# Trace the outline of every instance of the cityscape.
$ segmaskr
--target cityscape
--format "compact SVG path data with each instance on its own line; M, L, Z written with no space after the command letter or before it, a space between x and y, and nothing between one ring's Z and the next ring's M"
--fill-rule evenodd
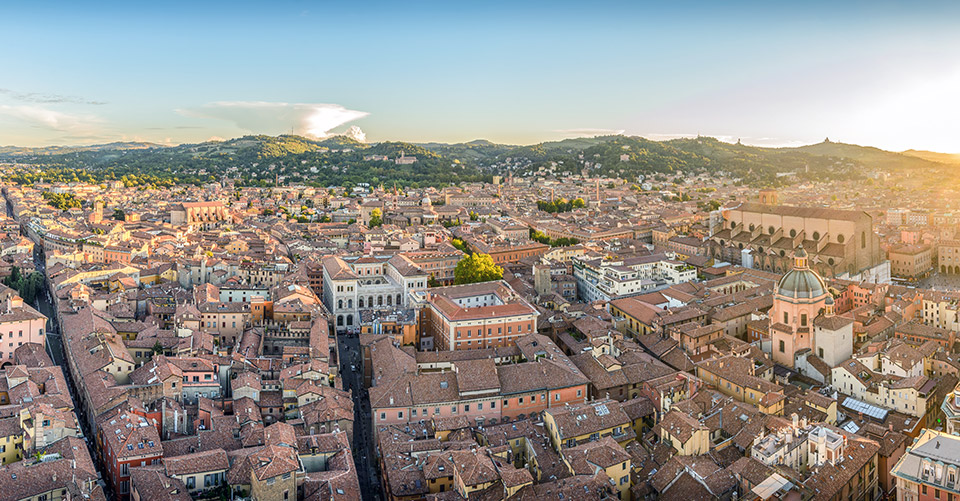
M350 7L282 1L257 13L240 4L2 6L0 17L14 21L0 40L9 56L0 83L0 501L362 500L367 501L617 500L960 501L960 140L957 135L956 5L769 5L736 2L726 11L646 4L396 5L374 2L362 17ZM747 52L716 69L710 56L748 46ZM640 58L642 47L689 36L693 38ZM910 69L911 78L860 79L859 75L889 75L892 67ZM781 49L797 66L787 70L764 56ZM572 45L559 30L576 30L584 45ZM827 55L819 49L840 39L850 43ZM41 35L33 45L22 45L26 31Z

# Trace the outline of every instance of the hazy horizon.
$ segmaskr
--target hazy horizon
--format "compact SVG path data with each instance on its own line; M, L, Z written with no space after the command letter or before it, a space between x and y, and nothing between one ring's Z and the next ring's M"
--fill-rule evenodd
M131 6L125 3L0 5L0 18L7 21L0 33L0 144L15 146L89 145L123 141L181 144L253 134L297 134L323 137L352 130L370 142L396 141L458 143L483 138L497 143L523 145L567 138L620 133L656 139L702 135L756 146L777 147L816 144L824 139L897 151L912 149L960 153L953 117L960 116L960 59L960 31L953 26L960 4L940 1L906 5L878 2L775 4L760 2L659 4L651 3L495 2L477 5L371 3L363 9L280 0L267 6L241 3L170 3Z
M188 141L177 143L161 143L152 141L135 139L111 141L100 143L78 144L56 144L37 146L28 146L12 144L0 144L0 148L6 147L17 148L42 148L55 147L78 148L102 146L114 143L146 143L161 147L171 147L208 142L223 142L247 136L266 135L273 137L290 134L281 134L273 135L267 134L249 133L234 137L210 139L202 141ZM496 144L519 147L528 146L567 139L577 139L602 137L612 135L621 135L627 137L640 137L653 141L668 141L674 139L699 137L695 135L673 135L663 134L648 136L622 133L624 134L612 134L588 136L571 136L563 138L547 140L534 143L501 143L482 138L476 138L469 140L456 142L426 141L402 141L414 144L464 144L479 141L489 141ZM851 144L862 147L877 147L869 144L858 145L828 138L816 142L776 145L751 144L745 141L740 142L745 145L766 148L795 148L819 144L827 140L833 143ZM911 148L899 151L885 150L895 153L903 153L908 151L927 152L945 155L960 156L960 153L945 151L936 151ZM710 136L701 134L700 137L711 138L730 144L735 144L738 140L727 137ZM306 138L319 141L346 134L334 133L325 137L319 138L308 135L292 134ZM381 142L399 141L391 138L383 138L377 141L368 140L362 142L374 145Z

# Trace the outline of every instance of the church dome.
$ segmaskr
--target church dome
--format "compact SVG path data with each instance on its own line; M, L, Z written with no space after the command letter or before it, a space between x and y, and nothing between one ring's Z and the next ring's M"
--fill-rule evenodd
M795 258L794 268L782 277L777 286L777 293L782 296L797 299L810 299L819 297L827 294L827 288L825 282L819 274L812 270L807 265L807 255L801 245L795 253Z

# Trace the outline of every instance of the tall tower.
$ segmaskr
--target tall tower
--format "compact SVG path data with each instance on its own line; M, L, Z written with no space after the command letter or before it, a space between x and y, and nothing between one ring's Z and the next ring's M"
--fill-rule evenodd
M599 179L598 177L595 183L595 196L598 203L600 200L600 190Z
M94 203L94 207L92 212L89 217L89 222L96 224L103 222L103 204L102 200L97 199Z

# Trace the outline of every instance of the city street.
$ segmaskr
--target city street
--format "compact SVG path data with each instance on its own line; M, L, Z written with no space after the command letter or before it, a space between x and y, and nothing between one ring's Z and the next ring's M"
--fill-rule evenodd
M55 307L52 302L52 297L45 279L33 305L38 311L47 317L45 332L47 353L56 365L60 366L67 383L69 392L87 445L88 451L99 473L102 469L94 445L94 434L86 420L79 413L78 398L76 394L76 387L69 369L66 365L63 340L58 325ZM45 274L45 261L42 248L35 246L33 255L35 268L39 272ZM6 210L9 217L13 218L12 208L9 203L5 201ZM111 495L109 487L104 485L106 494Z
M378 501L384 499L381 489L375 452L372 418L367 393L363 383L362 358L358 336L337 335L340 366L340 373L344 383L344 389L350 391L353 396L355 412L353 446L353 452L362 495L364 501Z

